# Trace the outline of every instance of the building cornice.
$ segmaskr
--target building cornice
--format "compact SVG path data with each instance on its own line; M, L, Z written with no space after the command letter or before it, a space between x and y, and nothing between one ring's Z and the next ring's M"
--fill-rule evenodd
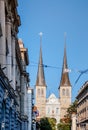
M28 49L26 48L20 48L20 51L24 53L25 61L26 61L26 65L30 64L29 63L28 53Z
M22 62L21 54L18 42L18 39L16 43L16 49L15 47L16 51L16 56L18 66L19 64L19 68L22 74L23 71Z
M80 89L78 94L76 98L78 99L83 92L84 91L86 91L84 90L88 88L88 81L86 81Z

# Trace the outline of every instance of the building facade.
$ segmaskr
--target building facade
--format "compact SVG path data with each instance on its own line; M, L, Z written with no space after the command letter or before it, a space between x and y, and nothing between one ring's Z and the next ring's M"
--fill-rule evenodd
M80 90L77 96L78 103L77 108L77 130L88 130L88 81L86 82L85 83Z
M56 120L59 124L60 120L60 119L64 118L64 115L68 114L66 113L67 109L71 103L71 86L69 78L69 70L67 66L67 61L66 50L66 46L65 44L64 53L63 64L61 78L59 89L60 97L58 97L58 101L54 94L51 94L49 98L46 98L46 94L47 90L45 78L44 71L44 66L42 56L42 49L40 44L40 54L38 68L37 76L36 85L36 105L39 111L39 118L46 117L55 117ZM56 112L58 112L58 113L56 117ZM41 45L41 41L40 39L40 43ZM51 99L52 97L52 101ZM54 100L56 101L53 101Z
M34 123L33 125L33 120L34 116L33 118L34 114L33 116L34 113L33 113L34 99L34 90L32 88L28 87L28 97L27 101L28 99L27 104L28 102L27 106L28 118L28 130L33 130L31 129L35 130L33 129ZM36 127L36 126L35 125L35 127Z
M18 103L16 99L16 96L14 90L10 84L8 79L4 73L1 67L0 68L0 129L3 130L1 129L5 130L9 130L14 129L14 130L18 129L19 130L20 128L20 120L18 111L16 111L17 106L18 108Z
M28 52L27 48L25 48L23 43L22 40L18 40L18 35L17 37L18 32L18 28L20 25L21 24L19 14L18 16L17 7L18 5L17 0L12 0L14 1L8 0L0 0L0 129L7 130L29 130L29 122L30 124L29 117L31 116L32 119L32 110L30 110L31 112L29 113L28 108L32 107L32 99L29 95L29 83L30 81L28 72L26 70L27 65L28 67L29 61L28 56ZM31 102L31 106L30 107L30 103L28 107L29 100Z
M64 52L63 64L61 78L59 89L60 97L60 117L61 119L64 118L64 115L68 114L66 113L67 109L71 104L71 84L69 78L69 74L68 76L69 70L67 64L66 48L66 45L65 43Z
M52 93L48 98L46 101L46 117L55 118L56 120L57 125L60 121L60 102L58 98L56 98L56 96Z
M44 117L46 113L45 108L46 110L46 85L44 73L43 61L42 56L42 48L40 45L40 55L38 69L37 77L36 84L36 98L35 96L36 100L36 104L37 108L39 111L39 118L40 118Z
M18 91L19 97L16 99L18 100L20 105L18 106L21 106L17 109L20 111L21 120L22 120L21 126L22 124L22 130L27 129L28 129L28 91L30 78L29 80L29 74L26 70L26 67L29 63L28 55L28 51L27 48L24 47L24 44L21 39L18 40L19 50L17 55L19 56L19 63L17 60L18 65L16 72L17 72L16 75L16 94Z

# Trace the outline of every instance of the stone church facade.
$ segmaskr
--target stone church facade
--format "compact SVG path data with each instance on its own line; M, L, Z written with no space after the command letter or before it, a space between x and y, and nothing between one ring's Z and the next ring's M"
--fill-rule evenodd
M60 90L58 92L60 95L59 94L57 99L56 96L52 93L47 99L46 97L47 87L45 79L44 70L43 60L42 55L42 51L41 42L40 44L40 54L38 68L36 83L36 92L35 96L36 94L35 100L36 98L36 104L37 108L39 111L39 117L36 118L48 117L55 118L57 121L58 124L60 121L60 119L64 118L64 114L65 116L66 114L67 109L71 103L71 84L69 78L69 70L67 64L66 48L66 44L64 48L64 53L63 62L61 78L59 88L56 90Z
M55 118L58 124L60 121L60 102L58 98L56 98L56 97L53 93L47 98L46 103L46 117Z

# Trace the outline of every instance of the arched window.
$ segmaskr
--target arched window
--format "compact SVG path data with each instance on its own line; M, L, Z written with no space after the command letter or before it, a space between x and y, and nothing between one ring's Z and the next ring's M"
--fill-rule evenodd
M69 89L66 89L66 96L69 96Z
M65 89L62 90L62 95L65 95Z
M38 89L38 93L37 93L39 97L40 95L40 89Z
M44 94L44 90L42 88L41 90L41 96L45 95Z
M48 115L50 112L50 108L48 106Z
M59 108L56 108L56 114L58 114L58 112Z

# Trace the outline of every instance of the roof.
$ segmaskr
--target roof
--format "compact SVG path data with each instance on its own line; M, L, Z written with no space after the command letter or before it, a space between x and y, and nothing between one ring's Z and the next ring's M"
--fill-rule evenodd
M71 86L71 84L69 78L69 70L67 66L67 62L66 49L66 45L65 43L64 52L63 65L62 69L62 73L61 77L60 86Z
M37 78L36 82L36 86L46 86L45 78L44 71L43 61L42 56L42 48L40 44L40 54L38 67Z

